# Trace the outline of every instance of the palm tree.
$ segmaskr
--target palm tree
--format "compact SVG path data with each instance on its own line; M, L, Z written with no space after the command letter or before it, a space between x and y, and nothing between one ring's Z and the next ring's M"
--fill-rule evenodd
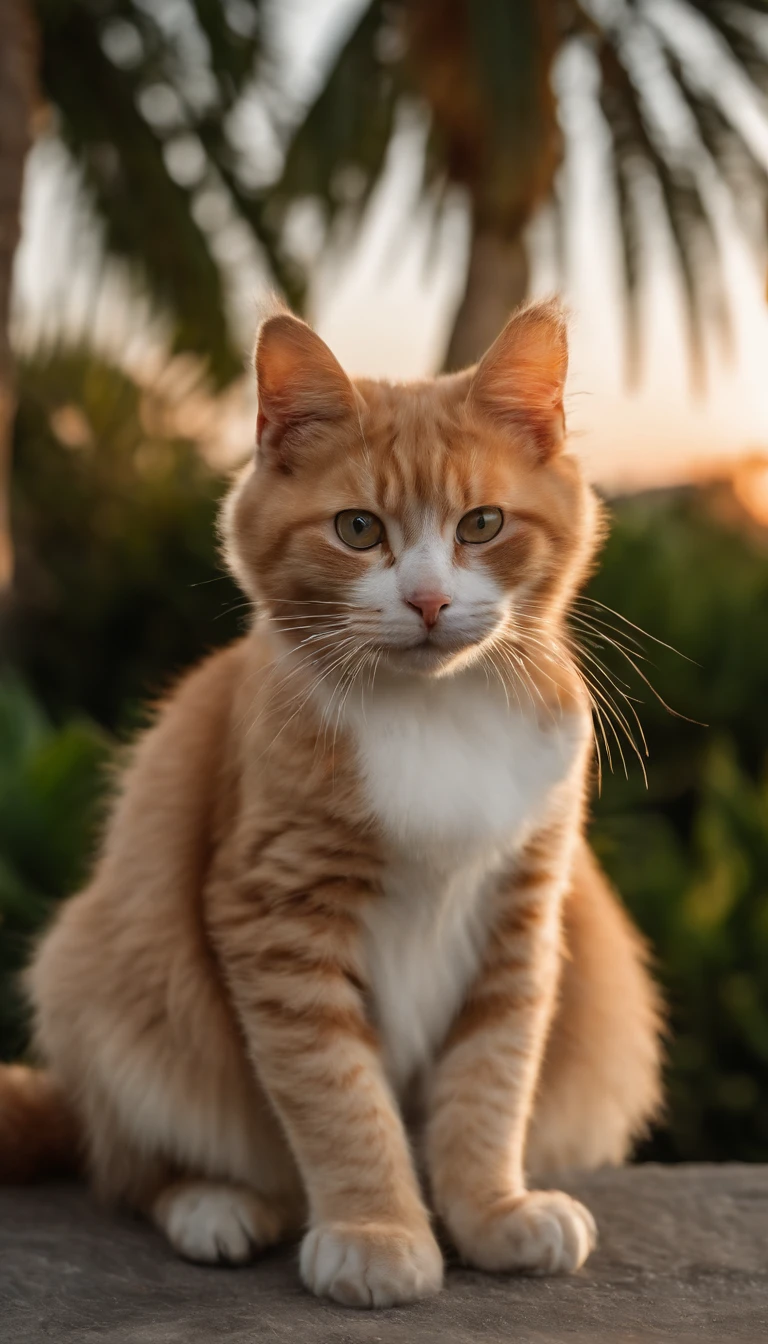
M19 235L19 219L23 171L31 132L33 96L33 30L25 0L6 0L0 7L0 592L8 582L12 563L9 533L8 500L3 484L8 475L12 424L15 411L14 376L8 329L12 263Z
M7 329L11 271L17 241L23 167L31 136L34 90L72 156L101 233L104 255L125 262L170 322L172 347L204 355L213 378L220 384L242 372L242 353L234 347L228 318L224 278L215 256L215 240L196 204L207 194L230 218L244 225L266 254L267 267L290 297L298 297L292 273L271 250L262 222L263 203L247 155L238 149L230 128L230 115L250 87L263 39L260 0L224 4L213 0L31 0L0 0L0 590L9 582L11 562L6 503L10 429L14 400Z
M444 359L448 369L473 361L495 335L510 308L527 294L526 230L544 204L568 210L557 178L564 154L555 77L577 49L592 63L595 92L610 140L610 184L620 225L630 334L635 333L638 289L647 257L650 227L665 217L686 297L691 350L699 363L706 314L724 315L712 192L725 185L740 210L751 203L762 247L768 174L735 112L739 97L756 99L768 85L768 24L766 0L369 0L326 72L323 86L290 138L281 180L272 188L274 225L296 199L310 195L323 201L330 224L350 214L348 183L358 182L357 219L380 177L400 110L409 103L425 108L429 128L422 180L424 201L439 211L447 185L464 188L471 212L471 242L465 288Z
M22 170L29 141L35 83L74 159L102 230L105 255L125 260L172 322L172 346L204 354L214 378L223 383L243 368L227 319L225 287L213 237L199 206L206 195L254 237L274 278L293 303L300 303L305 278L284 237L283 221L294 200L313 195L325 203L330 223L361 211L381 176L399 112L414 103L427 110L429 125L422 194L438 216L447 186L461 186L471 203L472 237L465 290L445 356L448 368L468 362L486 345L529 284L525 231L545 203L568 208L557 181L564 150L552 77L566 53L581 48L591 59L612 146L613 187L622 228L629 314L635 316L648 224L659 201L670 229L687 298L692 349L698 353L704 317L717 304L718 246L707 193L714 177L725 183L739 203L757 203L763 243L767 170L734 118L725 78L715 86L711 72L736 73L750 92L766 87L765 0L368 0L328 70L323 87L289 139L282 175L265 187L249 153L232 134L233 115L250 89L255 69L270 76L269 5L262 0L0 0L0 590L11 569L4 500L14 392L6 330L11 267L18 231ZM708 72L700 55L705 38L719 45ZM359 188L352 208L348 186L354 179Z
M240 0L236 5L214 0L32 0L39 31L41 95L52 110L55 128L70 152L102 232L105 254L125 260L158 304L172 319L172 346L205 356L214 379L221 383L242 372L242 352L233 348L223 277L199 198L215 194L220 211L243 224L265 249L269 243L262 224L263 201L253 175L253 157L239 148L231 127L231 114L250 90L265 37L261 0ZM278 283L293 295L292 277L273 256L267 261Z

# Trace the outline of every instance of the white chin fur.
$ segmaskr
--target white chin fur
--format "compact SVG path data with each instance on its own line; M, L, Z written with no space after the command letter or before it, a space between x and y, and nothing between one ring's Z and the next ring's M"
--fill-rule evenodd
M389 646L385 648L384 658L388 667L394 672L402 674L415 674L425 676L441 676L455 672L466 666L478 656L479 645L470 644L457 649L442 648L435 644L425 643L408 647Z

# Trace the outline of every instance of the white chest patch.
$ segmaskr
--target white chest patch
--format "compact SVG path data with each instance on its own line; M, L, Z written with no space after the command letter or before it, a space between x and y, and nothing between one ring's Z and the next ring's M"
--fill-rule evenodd
M507 864L545 811L552 790L570 774L589 726L576 716L538 722L534 714L507 702L500 687L489 686L483 674L470 673L443 680L378 680L373 694L349 707L346 718L357 742L361 772L372 813L384 833L388 858L381 900L370 905L366 919L368 965L389 1075L397 1087L428 1061L444 1035L478 967L486 932L487 893L502 864Z

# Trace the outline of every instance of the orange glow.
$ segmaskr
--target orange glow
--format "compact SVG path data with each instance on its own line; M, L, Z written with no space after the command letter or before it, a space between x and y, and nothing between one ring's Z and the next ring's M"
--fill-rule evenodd
M760 525L768 527L768 458L756 457L747 460L736 468L733 478L733 487L734 493L739 502Z

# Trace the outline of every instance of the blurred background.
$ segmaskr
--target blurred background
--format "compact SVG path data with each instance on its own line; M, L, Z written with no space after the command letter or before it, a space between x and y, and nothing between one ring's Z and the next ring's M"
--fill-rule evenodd
M594 696L603 774L591 832L600 857L653 946L670 1005L669 1110L640 1157L768 1160L768 309L765 302L768 177L768 5L765 0L98 0L2 0L0 7L0 970L0 1059L24 1054L27 1030L14 978L42 921L84 877L100 828L112 766L146 714L142 706L199 656L242 631L248 613L218 559L213 520L229 471L250 453L256 409L247 360L261 299L275 288L309 318L351 372L405 378L471 362L496 335L510 308L527 295L562 291L574 315L568 406L574 448L608 502L613 526L603 561L572 621Z

